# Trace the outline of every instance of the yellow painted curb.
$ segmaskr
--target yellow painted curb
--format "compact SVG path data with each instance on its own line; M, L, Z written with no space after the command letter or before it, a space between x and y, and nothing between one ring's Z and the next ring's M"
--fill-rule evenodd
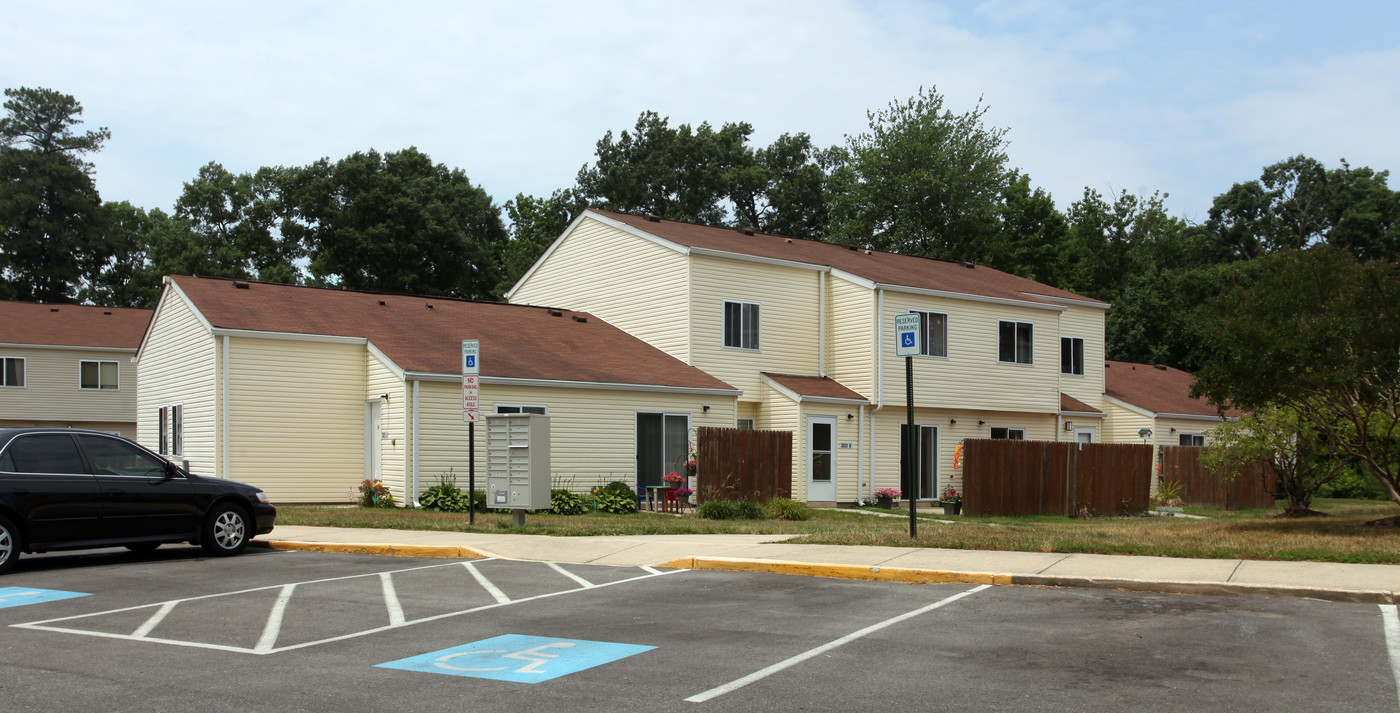
M755 572L833 578L900 582L921 584L950 583L1008 585L1012 583L1013 575L983 572L966 572L852 565L710 557L687 557L652 566L663 568Z
M277 550L292 550L389 556L478 559L494 557L469 547L457 546L409 545L383 544L351 544L317 543L279 540L265 541L266 548Z

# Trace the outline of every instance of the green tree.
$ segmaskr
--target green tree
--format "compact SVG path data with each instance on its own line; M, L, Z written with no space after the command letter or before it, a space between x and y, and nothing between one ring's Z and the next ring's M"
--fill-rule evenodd
M1201 463L1207 469L1225 473L1230 478L1240 477L1246 467L1259 462L1267 463L1273 468L1262 472L1265 491L1288 503L1283 516L1298 517L1322 514L1311 509L1311 502L1320 489L1334 482L1346 471L1349 461L1323 431L1295 408L1267 406L1240 416L1237 421L1223 423L1211 430L1211 443L1202 454Z
M168 244L161 246L159 265L166 271L180 274L251 279L294 284L298 282L296 262L305 252L297 232L283 230L289 211L285 204L283 184L291 180L298 170L265 167L252 174L234 174L214 161L202 167L195 179L187 183L175 206L175 217L189 229L187 234L171 233Z
M999 201L1012 176L1007 167L1005 129L984 126L987 108L979 102L973 109L957 115L944 107L944 98L935 89L921 90L906 102L893 101L885 111L868 112L870 131L846 139L849 160L834 173L831 203L831 239L899 253L956 260L976 259L1000 230Z
M83 281L82 302L118 307L153 308L159 298L162 276L180 271L162 272L152 260L152 246L161 246L171 241L173 236L189 233L186 226L176 225L168 215L156 208L148 212L126 201L102 205L104 238L110 254L106 261L92 266Z
M513 287L549 246L586 207L571 190L558 190L548 198L538 198L521 193L504 205L511 226L508 239L503 247L501 256L503 277L495 292L498 297Z
M83 107L71 96L50 89L24 87L4 90L6 116L0 119L0 250L6 295L20 300L56 303L77 300L83 274L109 257L102 239L100 198L91 177L92 165L83 157L99 150L111 133L105 128L78 133Z
M1329 441L1360 462L1384 486L1389 497L1400 505L1400 451L1400 289L1400 265L1385 260L1357 264L1348 252L1326 245L1303 250L1287 251L1260 259L1258 279L1250 286L1235 290L1213 303L1206 364L1197 371L1192 393L1221 406L1247 410L1274 407L1292 409Z
M313 283L351 289L484 299L491 298L502 282L500 255L508 237L498 208L484 190L472 184L463 171L432 163L428 156L412 147L395 153L359 152L331 164L327 158L309 166L289 181L288 200L296 217L296 231L310 248L310 270Z
M1031 188L1029 176L1014 171L1002 191L999 207L1000 230L992 236L984 251L974 258L978 262L1019 276L1053 285L1060 280L1059 255L1060 243L1065 240L1068 233L1068 221L1057 208L1051 195L1042 188Z

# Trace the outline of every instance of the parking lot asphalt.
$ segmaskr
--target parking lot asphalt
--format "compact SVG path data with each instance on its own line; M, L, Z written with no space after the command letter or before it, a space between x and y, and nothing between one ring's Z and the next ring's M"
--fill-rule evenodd
M6 710L227 711L477 711L865 710L895 706L944 711L1176 711L1180 710L1395 711L1399 700L1390 658L1396 606L1278 597L1190 596L1077 588L1003 587L958 583L908 584L738 572L510 560L373 556L259 549L233 559L206 558L196 547L168 547L146 555L110 551L28 557L0 584L0 698ZM73 595L40 601L41 593Z
M487 557L531 561L763 572L884 581L1103 588L1177 594L1238 594L1299 597L1367 603L1396 603L1400 587L1400 566L1382 565L1015 552L922 548L812 545L787 542L784 535L682 535L575 537L429 531L280 526L272 534L254 542L274 548L371 554L440 557Z

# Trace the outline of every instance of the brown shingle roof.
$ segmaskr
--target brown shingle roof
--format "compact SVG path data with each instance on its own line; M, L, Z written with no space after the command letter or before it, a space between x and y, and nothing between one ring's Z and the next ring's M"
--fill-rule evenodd
M526 306L431 297L392 295L219 279L180 276L170 278L215 328L366 338L405 371L441 374L461 374L461 340L480 339L482 376L493 377L730 390L735 388L680 361L605 322L585 313Z
M1180 414L1206 416L1219 416L1218 410L1204 399L1194 399L1189 396L1189 390L1196 378L1188 372L1161 365L1136 364L1128 362L1105 361L1105 391L1107 395L1156 413Z
M645 217L603 210L591 209L597 214L678 244L686 246L825 266L851 273L877 283L990 297L1043 303L1037 295L1077 300L1098 304L1106 303L983 266L861 249L852 249L842 245L759 233L747 235L740 231L666 220L652 221Z
M1102 413L1102 411L1093 407L1066 394L1060 393L1060 405L1061 411L1089 413Z
M5 301L0 301L0 343L55 346L92 347L133 350L138 349L154 310L126 308L114 308L66 304L58 305Z
M847 399L853 400L866 401L865 397L828 377L802 375L780 374L761 372L761 374L800 396L809 397Z

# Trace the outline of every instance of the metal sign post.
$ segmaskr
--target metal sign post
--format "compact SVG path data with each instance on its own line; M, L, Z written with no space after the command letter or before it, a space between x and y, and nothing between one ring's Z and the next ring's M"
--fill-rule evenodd
M907 418L907 426L904 433L901 463L901 476L902 484L908 484L910 492L906 494L909 501L909 526L911 539L917 537L916 502L918 494L917 471L915 467L917 452L917 441L915 434L912 357L921 353L922 334L919 328L921 318L916 314L904 314L895 316L896 348L896 355L905 357Z
M469 524L475 525L475 457L474 453L475 425L480 417L479 411L480 345L479 340L462 340L463 417L469 425L469 468L468 498L469 502Z

